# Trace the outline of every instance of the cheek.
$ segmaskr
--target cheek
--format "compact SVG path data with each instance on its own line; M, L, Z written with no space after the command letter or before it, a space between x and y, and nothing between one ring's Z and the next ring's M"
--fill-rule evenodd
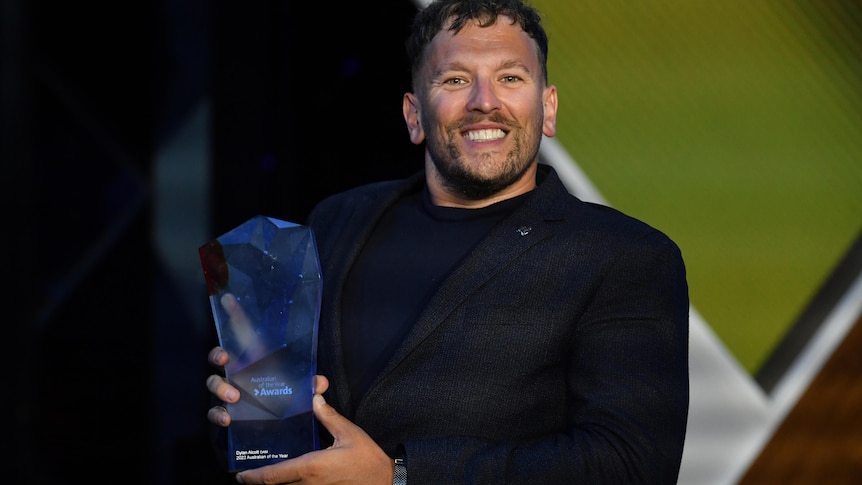
M436 105L427 112L425 113L426 117L425 120L426 126L435 126L446 127L456 120L463 116L463 111L450 104L445 105Z
M444 126L450 124L454 121L461 119L465 114L467 110L467 100L465 96L459 92L449 92L431 96L424 106L424 111L423 116L424 122Z

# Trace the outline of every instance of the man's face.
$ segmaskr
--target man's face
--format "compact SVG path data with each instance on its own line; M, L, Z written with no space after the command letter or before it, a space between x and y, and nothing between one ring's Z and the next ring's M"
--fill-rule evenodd
M485 199L524 179L536 161L542 134L555 135L556 89L545 86L536 46L530 37L506 17L499 17L493 26L483 28L471 23L455 35L444 28L431 42L426 53L427 61L416 84L416 96L405 95L404 111L412 141L416 143L426 142L426 156L436 169L440 183L448 190L470 200Z

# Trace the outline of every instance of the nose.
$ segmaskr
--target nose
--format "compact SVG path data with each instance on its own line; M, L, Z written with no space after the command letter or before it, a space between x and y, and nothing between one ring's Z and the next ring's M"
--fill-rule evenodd
M483 113L487 113L500 108L500 101L497 95L493 82L487 79L475 80L472 86L467 108L470 111L479 111Z

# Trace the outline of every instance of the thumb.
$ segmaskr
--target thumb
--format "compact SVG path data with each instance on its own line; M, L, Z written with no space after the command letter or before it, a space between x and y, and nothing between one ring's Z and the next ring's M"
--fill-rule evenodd
M331 406L326 402L323 396L319 394L315 394L313 398L313 412L320 423L327 429L334 439L333 447L346 444L346 441L358 427L339 413Z

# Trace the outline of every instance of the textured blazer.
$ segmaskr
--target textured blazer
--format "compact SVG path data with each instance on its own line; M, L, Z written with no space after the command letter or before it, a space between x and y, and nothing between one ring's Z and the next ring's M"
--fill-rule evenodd
M420 190L425 181L421 173L405 180L371 184L329 197L317 206L307 222L313 227L321 260L324 286L319 338L318 371L330 379L327 401L368 433L388 454L405 453L408 465L408 484L676 483L683 447L688 411L688 291L681 251L664 233L614 209L581 201L567 192L552 167L539 164L538 186L519 208L494 227L443 283L365 396L350 396L344 368L341 322L342 289L348 272L383 212L405 194Z

